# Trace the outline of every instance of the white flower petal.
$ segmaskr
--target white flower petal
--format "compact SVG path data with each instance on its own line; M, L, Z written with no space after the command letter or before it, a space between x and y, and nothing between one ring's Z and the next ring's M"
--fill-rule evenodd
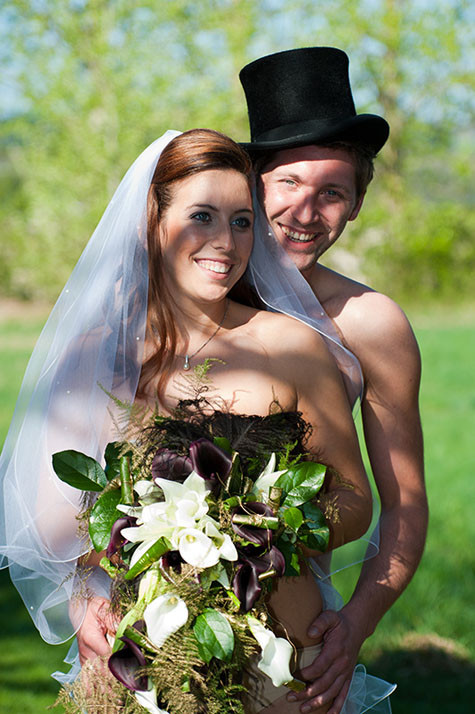
M187 528L188 529L181 529L178 538L178 549L183 559L189 564L199 568L204 568L216 565L219 560L219 554L218 550L211 539L200 530Z
M272 471L268 470L269 463L255 482L252 489L252 493L259 502L267 503L269 499L269 489L275 484L278 479L286 470ZM275 456L274 461L275 463Z
M206 499L209 493L209 489L203 479L193 471L187 478L183 484L160 478L155 479L156 484L162 489L168 506L172 507L169 512L173 515L173 522L177 525L193 527L195 522L204 516L208 510L208 506Z
M140 480L134 484L134 490L137 494L142 505L148 505L154 502L158 501L161 496L160 490L153 482L145 480Z
M146 540L139 544L134 551L131 557L130 564L131 569L140 558L151 546L155 541L150 541Z
M161 647L168 637L185 624L188 618L188 609L185 602L177 596L171 593L166 593L155 598L145 609L144 614L148 637L156 647Z
M219 553L219 557L231 561L236 561L238 558L238 554L235 546L231 538L228 534L222 534L223 541L221 545L218 549Z
M261 476L267 475L274 472L275 470L276 460L276 456L274 452L273 452L266 466L263 470L261 474Z
M151 714L169 714L168 712L162 709L157 706L157 698L156 689L153 687L147 691L136 691L135 696L140 705L146 709Z
M219 531L218 526L219 524L210 517L207 516L202 519L198 525L203 528L205 534L212 540L214 545L217 549L220 557L232 561L238 560L238 554L235 546L231 538L228 534L224 534Z
M290 669L290 659L292 655L292 647L290 643L283 638L277 638L271 631L266 628L255 618L248 616L248 622L252 633L258 642L261 648L261 659L258 664L259 669L272 679L273 685L276 687L283 685L293 679Z
M117 510L118 510L126 514L126 515L135 517L140 518L142 513L142 507L135 507L122 504L119 504L116 506Z

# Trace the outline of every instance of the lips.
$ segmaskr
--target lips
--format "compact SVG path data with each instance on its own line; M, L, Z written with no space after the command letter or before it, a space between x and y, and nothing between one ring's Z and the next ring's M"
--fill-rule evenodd
M308 243L314 240L319 234L317 233L311 233L298 231L279 224L282 231L287 238L293 242L304 243Z
M228 263L224 263L220 261L218 261L207 259L197 259L196 262L200 267L211 272L218 274L226 275L231 271L232 265Z

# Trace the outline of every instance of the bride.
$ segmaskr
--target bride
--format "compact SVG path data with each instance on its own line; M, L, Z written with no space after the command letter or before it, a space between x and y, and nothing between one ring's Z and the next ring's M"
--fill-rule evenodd
M76 492L56 479L50 465L52 452L75 448L99 458L113 435L114 414L107 393L170 414L186 396L183 377L206 359L211 359L212 393L231 415L266 417L274 404L284 413L299 412L311 428L304 449L312 458L331 467L325 487L338 503L339 518L330 524L330 550L359 537L367 530L371 516L371 496L341 378L319 332L285 315L259 310L232 297L242 283L253 245L252 177L249 159L240 147L222 134L209 130L194 130L180 134L168 132L142 153L123 180L52 313L30 363L0 464L4 477L5 527L0 550L8 559L11 575L45 640L57 643L76 633L80 662L110 652L107 635L115 627L108 613L108 580L78 533L76 515L81 506ZM309 569L304 567L299 578L280 578L268 602L270 614L299 650L299 668L311 663L315 657L315 640L308 638L307 629L322 607L319 588ZM254 672L250 672L246 712L300 712L300 703L288 704L285 691L261 689ZM95 575L88 580L88 595L76 597L82 566L95 567ZM269 276L274 269L269 255Z

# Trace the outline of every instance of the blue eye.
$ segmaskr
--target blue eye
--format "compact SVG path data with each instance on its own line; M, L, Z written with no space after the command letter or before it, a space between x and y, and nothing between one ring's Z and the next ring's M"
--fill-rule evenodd
M251 220L246 217L237 217L232 221L232 225L234 225L241 229L246 229L250 228L251 224Z
M333 189L327 189L323 192L328 198L333 199L337 199L342 198L342 194L337 191Z
M211 220L211 216L208 212L204 211L200 211L200 212L195 213L190 217L193 219L199 222L204 223L209 223Z

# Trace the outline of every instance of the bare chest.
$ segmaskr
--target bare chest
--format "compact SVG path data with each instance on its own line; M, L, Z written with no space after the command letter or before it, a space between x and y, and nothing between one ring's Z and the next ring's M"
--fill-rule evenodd
M196 398L199 394L211 403L212 408L243 414L267 415L277 403L285 412L297 409L297 401L295 389L286 377L285 366L280 364L280 360L273 359L262 346L251 340L234 341L230 343L224 340L218 342L204 355L198 355L190 362L190 370L184 370L185 359L181 356L176 357L161 398L161 408L166 411L172 411L180 400ZM151 393L156 394L156 382L150 385Z

